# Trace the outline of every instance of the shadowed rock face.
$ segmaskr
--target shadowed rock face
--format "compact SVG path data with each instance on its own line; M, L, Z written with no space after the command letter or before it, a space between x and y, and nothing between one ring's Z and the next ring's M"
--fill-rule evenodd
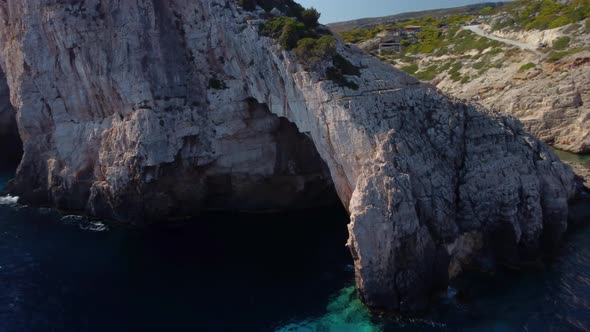
M22 144L18 132L16 120L16 112L10 103L9 89L6 83L6 79L4 74L0 69L0 165L17 163L20 159L22 155Z
M542 245L555 245L567 227L568 201L575 193L572 169L563 165L548 147L525 132L517 120L457 102L355 49L338 43L338 53L362 70L359 77L350 77L360 88L354 91L323 79L323 70L308 73L270 39L259 35L259 13L245 12L230 0L88 0L84 1L10 0L0 4L0 57L10 87L12 104L17 107L20 133L24 143L24 155L11 191L31 202L48 202L56 206L129 222L145 222L189 215L203 209L280 209L309 206L328 198L332 184L351 217L349 247L353 256L360 297L372 308L408 311L425 307L429 294L442 287L480 252L491 252L494 258L515 262L537 255Z

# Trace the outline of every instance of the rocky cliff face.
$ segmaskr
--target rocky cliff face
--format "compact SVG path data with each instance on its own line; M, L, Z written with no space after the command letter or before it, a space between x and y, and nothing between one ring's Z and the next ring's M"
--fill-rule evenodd
M587 123L590 118L590 31L579 23L550 30L492 31L488 25L479 26L491 37L509 38L508 42L517 42L526 49L516 48L505 42L490 43L494 40L484 37L488 44L464 34L470 30L460 31L456 33L446 32L447 46L440 52L411 54L397 52L385 53L381 58L394 64L397 68L409 70L422 79L430 82L446 93L462 99L473 100L492 110L518 118L524 125L526 130L543 141L559 149L584 154L590 153L590 127ZM380 39L376 38L357 44L369 52L376 53ZM566 38L564 47L553 49L555 41ZM465 45L465 38L472 38L470 44ZM539 43L548 45L538 49Z
M545 49L548 54L535 54L523 51L518 52L510 61L504 61L502 68L494 69L466 84L439 77L434 80L440 89L461 98L475 98L486 107L519 118L527 130L543 141L560 149L578 153L590 153L590 127L587 123L590 118L590 52L588 47L590 43L590 35L583 26L571 25L550 30L540 31L492 31L495 35L527 43L534 46L544 43L550 46L560 37L567 36L573 41L567 50L560 51L568 55L556 62L550 62L546 59L554 54ZM534 68L522 72L521 66L528 63L536 64ZM482 26L488 30L490 26ZM478 61L473 60L472 65Z
M525 73L516 73L511 77L500 79L496 79L491 88L483 88L478 91L483 98L482 103L489 108L507 113L517 117L524 123L526 129L540 139L560 149L580 153L590 153L590 128L587 123L590 118L590 52L584 52L568 58L557 64L541 66ZM491 78L487 83L494 82Z
M96 216L139 222L185 216L207 208L269 209L308 206L329 195L332 185L351 216L349 247L353 256L360 295L371 308L413 310L424 306L429 294L446 284L447 280L482 251L512 263L536 255L543 244L553 244L567 228L568 200L575 193L572 169L563 165L547 146L526 133L517 120L456 101L352 47L338 43L337 52L361 70L360 76L348 78L360 87L354 91L324 79L323 71L305 72L290 53L281 51L273 39L259 36L260 12L246 12L229 0L79 0L10 0L0 3L0 53L24 145L24 156L10 190L27 201L47 202L61 208L80 210Z
M579 153L590 153L590 128L587 124L590 116L590 53L583 52L564 59L558 63L552 64L542 63L533 68L523 72L519 72L520 67L530 61L534 61L532 54L525 55L524 60L511 63L507 62L503 68L489 70L485 75L465 84L443 77L439 77L434 79L440 89L459 98L474 99L486 107L519 118L526 130L545 142L563 150Z
M491 70L487 76L464 85L448 80L439 83L438 87L458 97L468 99L475 98L486 107L518 117L523 123L526 129L540 139L560 149L580 153L590 153L590 129L587 124L590 114L588 106L590 102L590 54L583 53L569 58L558 64L541 65L524 73L519 73L518 68L522 65L517 63L500 70Z

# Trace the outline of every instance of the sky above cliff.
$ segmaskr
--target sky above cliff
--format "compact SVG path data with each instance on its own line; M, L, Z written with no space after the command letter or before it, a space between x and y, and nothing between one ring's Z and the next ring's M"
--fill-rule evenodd
M323 14L320 20L323 24L369 17L377 17L412 11L442 8L447 8L485 2L481 0L298 0L297 2L306 7L314 7Z

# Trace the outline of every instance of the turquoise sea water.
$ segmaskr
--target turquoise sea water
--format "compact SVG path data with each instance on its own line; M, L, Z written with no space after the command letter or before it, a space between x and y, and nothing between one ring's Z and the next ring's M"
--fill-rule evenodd
M231 214L202 216L185 226L131 229L76 217L65 217L54 210L21 206L13 203L14 199L4 197L0 202L0 332L59 331L74 332L117 331L486 331L586 331L590 329L590 239L590 227L581 228L569 235L556 256L534 270L504 270L493 274L470 273L455 281L448 291L435 299L432 310L410 318L372 316L362 305L355 294L351 260L345 247L347 216L339 207L287 214L265 215L245 215ZM0 170L0 186L11 176L12 168Z

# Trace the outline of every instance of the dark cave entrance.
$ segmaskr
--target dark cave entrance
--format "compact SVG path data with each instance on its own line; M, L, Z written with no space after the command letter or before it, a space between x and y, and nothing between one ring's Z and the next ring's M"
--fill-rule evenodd
M18 165L22 157L23 152L22 147L22 143L20 138L16 129L16 122L9 124L8 130L5 132L0 129L0 154L2 155L0 159L0 169L11 169L14 171Z
M14 173L22 157L23 151L22 142L19 135L16 119L16 112L10 102L9 90L4 73L0 71L0 172L9 172Z
M139 256L151 258L137 273L139 278L152 278L152 274L144 271L165 271L152 281L165 286L164 297L160 302L173 303L179 298L198 298L204 305L203 310L192 310L190 317L208 312L202 319L213 322L210 330L268 330L267 322L285 322L298 317L311 317L323 312L332 299L344 289L350 289L354 284L353 260L347 247L349 216L337 195L327 168L309 137L286 119L270 113L267 106L249 98L248 127L241 132L243 140L267 133L274 152L274 172L270 177L252 181L241 180L234 175L208 177L206 183L208 196L204 205L213 209L176 226L158 224L139 247L146 251ZM168 285L187 285L178 290ZM266 127L264 123L272 123L270 134ZM185 303L171 307L192 307ZM302 189L295 189L298 181L302 184ZM182 320L175 321L183 327ZM225 319L230 312L232 319ZM257 128L265 128L263 133ZM136 307L132 304L125 307Z

